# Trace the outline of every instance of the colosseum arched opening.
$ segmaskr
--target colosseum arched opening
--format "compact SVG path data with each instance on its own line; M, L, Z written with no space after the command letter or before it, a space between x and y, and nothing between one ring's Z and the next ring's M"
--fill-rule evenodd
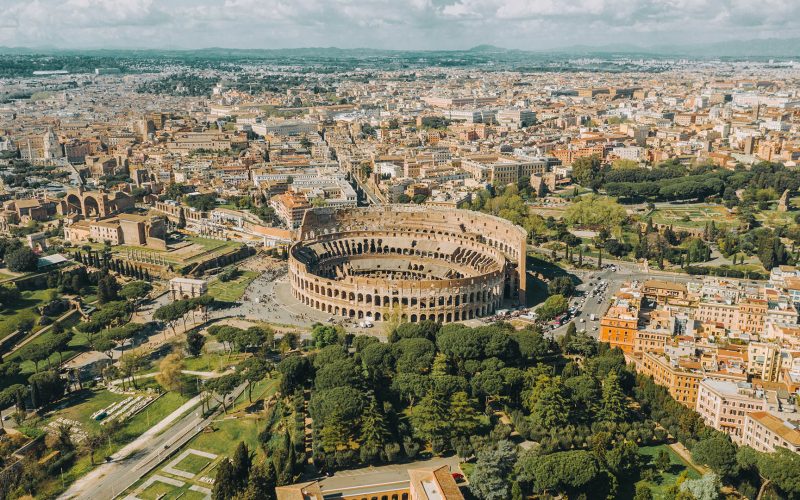
M447 323L491 315L504 306L523 304L525 295L526 232L504 219L472 211L439 209L425 206L388 205L379 207L334 209L318 208L307 211L298 234L298 241L291 246L289 268L293 295L306 305L329 314L356 319L370 318L376 321L394 316L413 322L431 320Z

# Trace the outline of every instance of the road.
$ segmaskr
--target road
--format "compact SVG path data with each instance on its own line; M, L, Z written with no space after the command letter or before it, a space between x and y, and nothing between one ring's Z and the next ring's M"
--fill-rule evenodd
M362 182L357 175L353 175L353 179L355 180L356 184L365 195L369 204L374 205L380 205L381 201L369 186L367 182Z
M58 499L102 500L111 500L134 484L193 438L214 420L221 411L221 406L212 399L211 404L214 409L208 417L203 417L196 408L182 418L174 419L188 409L182 407L164 420L176 419L163 425L163 421L156 425L111 457L112 461L99 466L78 480ZM242 384L228 397L233 402L245 389L247 384Z
M580 313L574 320L579 331L584 328L593 336L597 337L599 333L599 318L603 316L608 308L611 300L625 282L637 281L642 282L649 279L659 279L682 283L701 279L690 275L660 271L653 271L645 272L640 264L616 262L616 270L607 269L596 271L572 270L571 273L579 277L583 283L577 287L579 293L570 301L570 305L577 305L584 296L586 301L581 308ZM608 284L605 292L597 296L591 296L590 292L597 287L598 281L604 281ZM567 323L550 332L553 337L558 337L564 334L568 326ZM596 318L595 322L590 320L592 313ZM580 324L581 319L586 321ZM593 284L589 285L590 280Z

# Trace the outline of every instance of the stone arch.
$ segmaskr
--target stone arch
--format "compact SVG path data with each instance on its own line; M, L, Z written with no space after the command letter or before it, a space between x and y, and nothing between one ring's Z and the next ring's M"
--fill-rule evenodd
M74 212L79 214L83 214L83 208L80 197L74 194L70 193L65 198L67 205L67 212Z
M101 211L100 204L97 199L93 196L88 195L83 198L83 215L87 217L97 217L101 215Z

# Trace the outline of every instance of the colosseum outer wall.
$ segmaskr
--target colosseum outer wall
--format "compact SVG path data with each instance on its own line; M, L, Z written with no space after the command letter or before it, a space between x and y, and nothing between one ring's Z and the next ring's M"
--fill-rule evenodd
M337 209L320 208L308 211L298 232L298 240L290 250L290 273L293 295L304 304L332 315L357 318L370 317L379 321L395 311L413 322L431 319L443 322L460 321L492 314L504 304L525 304L525 282L526 231L503 219L473 211L440 209L423 206L390 205L377 207Z

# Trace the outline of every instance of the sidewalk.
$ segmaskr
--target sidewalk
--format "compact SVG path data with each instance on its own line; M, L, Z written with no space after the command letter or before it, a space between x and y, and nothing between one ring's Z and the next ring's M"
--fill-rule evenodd
M83 491L90 485L99 481L119 465L115 462L124 458L131 454L140 448L192 408L198 405L201 401L201 395L198 395L188 401L138 437L133 441L122 448L111 456L112 461L101 464L97 466L87 474L77 479L61 497L64 498L71 496L70 493Z

